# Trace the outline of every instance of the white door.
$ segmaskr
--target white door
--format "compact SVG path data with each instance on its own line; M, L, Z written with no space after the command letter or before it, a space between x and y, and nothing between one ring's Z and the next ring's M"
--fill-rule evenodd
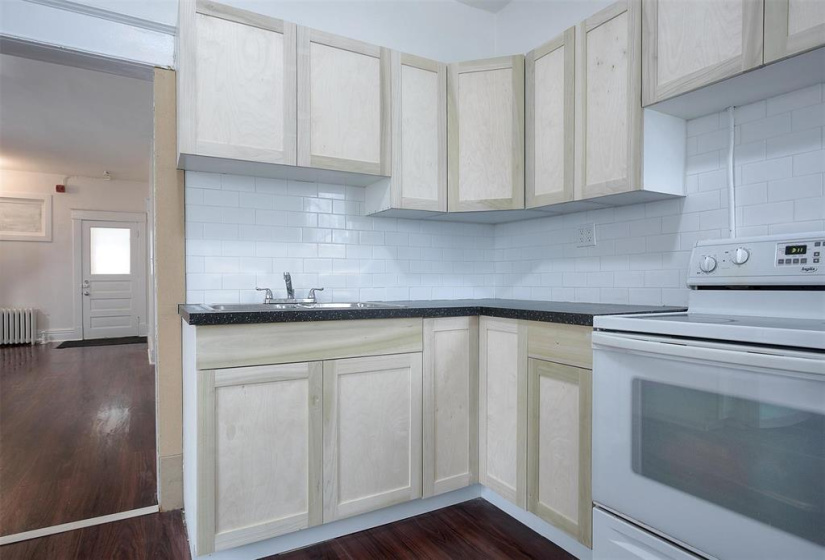
M142 334L141 326L145 327L145 270L140 243L142 224L138 222L129 222L82 220L82 278L83 338L87 339L135 336Z

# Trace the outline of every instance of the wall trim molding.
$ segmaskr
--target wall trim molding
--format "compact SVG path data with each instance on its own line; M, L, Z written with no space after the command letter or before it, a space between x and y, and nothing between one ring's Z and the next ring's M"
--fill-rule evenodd
M5 545L61 533L118 521L150 514L157 513L159 509L158 505L155 505L127 511L53 526L0 537L0 545Z
M177 31L177 27L171 25L165 24L96 7L82 4L68 0L23 0L27 2L98 18L130 26L168 35L175 36Z
M77 332L75 328L57 328L53 329L45 329L40 331L40 335L44 343L59 342L70 340L78 340L82 339L82 334Z

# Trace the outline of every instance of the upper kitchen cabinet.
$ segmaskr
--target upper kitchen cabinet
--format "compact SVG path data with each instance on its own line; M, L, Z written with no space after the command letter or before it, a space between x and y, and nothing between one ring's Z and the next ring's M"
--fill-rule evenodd
M764 63L772 62L798 53L818 47L825 46L825 3L821 0L765 0Z
M297 31L298 69L298 151L297 160L299 166L372 175L389 175L391 154L390 137L390 57L388 49L300 26Z
M448 79L448 206L450 212L516 209L524 208L524 56L519 55L451 64Z
M180 7L178 58L178 143L180 164L185 168L187 158L201 157L275 164L296 165L296 26L280 20L206 1L181 0Z
M392 157L391 178L376 183L367 188L366 207L368 214L380 213L390 217L398 210L404 210L397 215L410 217L417 211L427 212L445 212L447 208L447 111L446 107L447 87L447 68L445 64L411 55L393 51L391 57L392 125Z
M573 200L574 156L574 94L575 28L570 28L561 35L527 54L525 58L526 85L525 89L526 103L525 189L526 207L533 208Z
M742 73L762 64L764 0L730 0L698 1L692 0L643 0L643 101L646 106ZM786 15L788 2L784 2ZM787 19L784 28L788 29Z

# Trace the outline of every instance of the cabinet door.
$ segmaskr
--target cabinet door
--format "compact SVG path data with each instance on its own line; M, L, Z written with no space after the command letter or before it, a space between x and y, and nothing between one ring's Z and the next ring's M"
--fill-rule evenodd
M575 28L570 28L565 33L526 55L525 61L526 83L526 151L525 192L527 209L573 200L574 148L575 143L574 122L574 92Z
M448 206L450 212L487 210L522 209L524 205L524 56L519 55L485 60L458 63L450 65L448 80Z
M322 519L321 477L322 473L322 370L320 362L199 371L200 400L198 410L199 419L198 474L198 555L231 548L320 524Z
M528 509L543 519L567 532L590 548L592 539L591 528L592 501L591 496L591 370L533 359L529 359L528 489Z
M643 0L643 87L644 105L648 105L742 73L762 64L763 32L763 0L721 0L705 1L685 0Z
M478 317L456 317L424 320L423 387L423 427L423 496L428 497L468 486L477 481L478 458Z
M578 25L576 33L576 179L575 186L577 200L630 191L641 188L641 153L642 127L640 43L641 8L638 0L623 0L599 12Z
M345 359L324 362L324 461L323 520L328 522L371 511L421 497L422 353L411 353L386 356Z
M296 25L213 2L183 1L180 8L179 83L179 144L181 152L195 155L280 164L296 165Z
M389 176L390 152L390 119L389 50L381 47L299 26L297 43L298 53L298 166Z
M765 0L764 53L765 64L799 53L825 45L825 3L821 0Z
M481 483L520 507L526 508L527 477L527 357L526 334L524 325L516 320L480 317L479 332L479 478Z

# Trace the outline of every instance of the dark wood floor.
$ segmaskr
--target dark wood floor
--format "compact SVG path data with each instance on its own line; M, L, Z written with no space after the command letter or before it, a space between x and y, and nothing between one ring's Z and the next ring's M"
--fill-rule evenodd
M0 349L0 514L0 536L149 506L156 504L155 387L153 368L148 364L146 344L117 346L57 349L52 345L8 347Z
M0 546L0 559L6 560L186 560L190 558L185 531L180 510L143 516L3 546Z
M491 559L512 560L521 559L570 560L575 558L559 547L482 499L477 499L468 502L350 535L270 558L280 560L391 559L428 560Z

